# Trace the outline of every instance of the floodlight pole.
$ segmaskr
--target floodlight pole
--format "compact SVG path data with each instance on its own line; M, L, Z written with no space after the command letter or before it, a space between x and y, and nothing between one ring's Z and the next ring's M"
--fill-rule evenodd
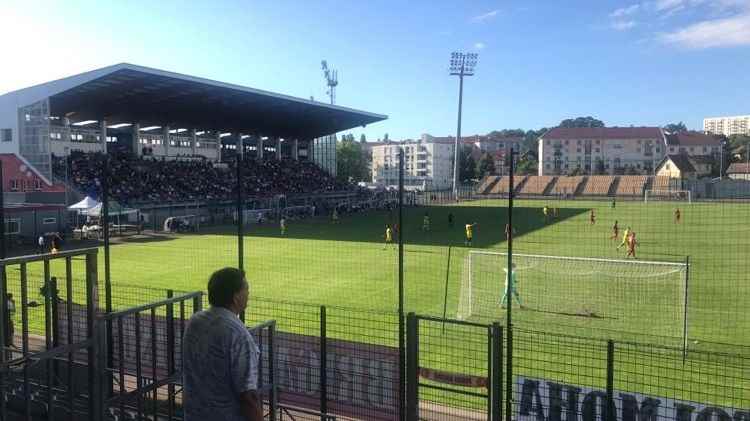
M465 76L472 76L474 73L474 66L476 63L477 54L473 53L460 53L454 52L451 57L450 70L450 75L459 77L459 96L458 105L457 128L457 132L454 149L453 189L454 198L458 201L459 167L459 161L462 115L463 84Z

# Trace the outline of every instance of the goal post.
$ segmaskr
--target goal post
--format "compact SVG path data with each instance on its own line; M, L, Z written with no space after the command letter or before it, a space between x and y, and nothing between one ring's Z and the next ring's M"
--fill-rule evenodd
M687 337L687 298L688 264L667 262L525 254L513 253L512 258L516 275L516 287L525 310L513 312L515 320L558 325L565 325L649 335L681 338L684 344ZM500 319L506 311L501 304L505 290L508 256L503 252L472 250L465 256L456 317L461 320L495 321ZM514 297L507 297L507 305L518 305Z
M691 190L660 190L645 190L644 195L644 202L647 203L650 201L680 201L685 202L692 203Z

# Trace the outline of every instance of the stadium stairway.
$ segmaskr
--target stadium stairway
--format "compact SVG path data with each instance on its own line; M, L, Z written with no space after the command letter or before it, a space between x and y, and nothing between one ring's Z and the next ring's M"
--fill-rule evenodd
M500 176L485 176L483 180L481 181L477 190L477 194L489 194L492 189L495 185L500 180Z
M582 181L579 184L575 192L574 191L574 196L582 196L586 190L586 186L590 183L588 182L594 182L588 177L584 176Z
M550 182L544 190L542 194L546 196L547 195L549 195L553 188L559 178L560 177L553 177L552 181Z
M620 181L620 177L616 176L613 181L607 194L607 196L612 197L616 196L616 193L618 189Z
M514 184L516 184L515 188L514 189L514 194L518 194L522 189L526 183L529 179L529 176L525 175L521 177L520 181L514 180Z

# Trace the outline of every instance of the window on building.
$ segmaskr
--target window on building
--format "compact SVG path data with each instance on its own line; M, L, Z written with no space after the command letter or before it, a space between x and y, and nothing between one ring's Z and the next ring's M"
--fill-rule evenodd
M600 148L595 148L595 152L598 153L600 152Z
M6 128L0 130L0 141L5 142L11 142L12 140L12 129Z
M564 144L567 145L569 144L569 141L567 140L565 140Z
M576 149L577 153L581 153L581 148L578 148Z
M596 140L595 142L598 146L600 144L600 140Z
M658 147L655 149L657 153L660 153L660 148Z
M703 153L707 153L707 150L708 148L704 146L702 149Z
M694 148L692 147L690 147L689 150L692 154L694 152Z
M10 182L10 191L14 192L19 190L19 184L20 184L18 179L11 179Z
M34 190L38 190L37 191L41 190L41 180L37 179L35 179L34 181L33 179L33 184Z
M19 234L20 232L20 219L6 219L5 222L5 234L8 235L12 235Z
M56 224L57 220L55 219L57 218L51 217L47 218L43 218L42 224Z
M670 163L666 163L665 168L666 170L670 170L671 168L671 167Z

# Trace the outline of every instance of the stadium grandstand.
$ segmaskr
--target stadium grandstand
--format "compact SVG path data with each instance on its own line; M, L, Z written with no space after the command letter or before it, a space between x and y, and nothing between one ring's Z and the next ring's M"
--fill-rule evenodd
M612 186L615 181L615 176L605 176L601 175L599 176L591 176L587 177L587 180L582 193L583 195L592 196L605 196L609 195Z
M619 182L617 186L616 193L617 196L641 196L646 188L647 183L651 177L634 175L636 176L623 176L619 177Z
M31 191L66 191L64 201L69 204L85 195L99 196L102 182L97 176L106 156L110 157L114 199L122 203L171 202L226 199L231 195L237 155L244 158L243 185L246 192L264 196L287 194L326 192L352 188L336 181L313 160L315 147L314 139L384 120L386 116L221 82L126 63L122 63L0 95L0 153L23 163L25 177L21 180L11 174L5 191L17 190L28 177ZM60 197L36 194L41 204L60 203ZM29 203L29 198L17 196L11 201Z
M543 195L553 181L554 181L555 177L551 176L529 176L526 181L520 189L519 193L523 194L534 195Z
M580 176L569 176L567 177L559 177L556 183L552 188L551 193L557 195L564 195L573 196L577 194L581 185L585 178L586 177Z
M498 180L492 188L490 192L492 194L507 194L509 190L510 182L510 177L504 176ZM522 187L528 176L522 175L524 176L516 176L514 179L514 192L518 191L520 187Z

